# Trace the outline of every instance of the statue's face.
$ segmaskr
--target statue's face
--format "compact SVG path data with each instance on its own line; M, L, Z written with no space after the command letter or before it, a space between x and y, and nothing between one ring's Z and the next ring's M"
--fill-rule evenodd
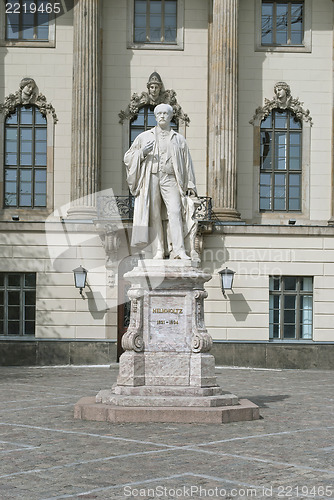
M285 88L279 86L279 87L276 88L276 94L279 99L284 99L286 96L286 92Z
M30 97L33 94L35 86L33 82L29 82L28 84L23 87L22 91L22 95L26 97Z
M170 123L172 117L168 109L163 107L159 109L159 110L155 115L157 122L160 125L165 125Z
M156 83L151 83L149 86L149 94L154 98L158 97L158 96L160 92L160 86Z

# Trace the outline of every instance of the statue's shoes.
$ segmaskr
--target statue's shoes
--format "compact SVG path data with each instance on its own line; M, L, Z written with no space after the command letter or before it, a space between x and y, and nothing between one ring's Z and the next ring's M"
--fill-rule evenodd
M173 258L178 259L185 260L189 260L191 259L185 252L181 252L175 257Z
M157 251L157 252L153 258L154 260L163 259L164 259L164 255L162 251L158 250L160 251Z

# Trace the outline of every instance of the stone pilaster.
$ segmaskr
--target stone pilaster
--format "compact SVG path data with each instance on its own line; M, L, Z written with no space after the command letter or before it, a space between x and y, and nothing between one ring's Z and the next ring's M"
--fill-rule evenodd
M208 131L209 135L208 168L208 195L213 198L213 208L216 215L223 220L239 220L240 216L236 207L236 177L237 155L237 82L238 46L237 42L238 0L213 0L213 7L210 31L209 75L209 116Z
M74 13L74 39L73 62L73 93L72 116L72 136L71 207L68 212L68 217L76 219L90 219L96 216L96 194L99 189L100 173L100 127L101 71L100 67L101 55L101 0L75 0Z

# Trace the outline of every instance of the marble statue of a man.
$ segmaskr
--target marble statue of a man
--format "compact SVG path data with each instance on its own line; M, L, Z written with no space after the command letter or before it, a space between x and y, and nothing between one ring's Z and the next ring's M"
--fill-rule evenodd
M152 244L154 259L163 259L165 255L163 221L163 208L167 210L170 258L189 259L185 249L184 238L193 223L192 218L194 207L189 194L196 194L195 179L192 161L186 141L183 136L171 129L170 123L173 115L173 108L166 104L159 104L154 110L157 126L138 135L130 148L125 155L124 160L127 170L127 180L130 191L135 198L133 228L131 245L141 247Z

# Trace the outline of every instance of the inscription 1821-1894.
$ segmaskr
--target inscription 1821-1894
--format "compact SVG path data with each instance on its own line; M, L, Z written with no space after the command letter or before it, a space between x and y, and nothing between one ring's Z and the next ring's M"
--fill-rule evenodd
M161 297L152 297L150 306L150 315L149 328L150 332L149 337L149 344L153 347L155 343L161 348L165 345L166 347L174 345L174 347L183 345L185 341L185 331L186 319L185 310L183 302L184 297Z

